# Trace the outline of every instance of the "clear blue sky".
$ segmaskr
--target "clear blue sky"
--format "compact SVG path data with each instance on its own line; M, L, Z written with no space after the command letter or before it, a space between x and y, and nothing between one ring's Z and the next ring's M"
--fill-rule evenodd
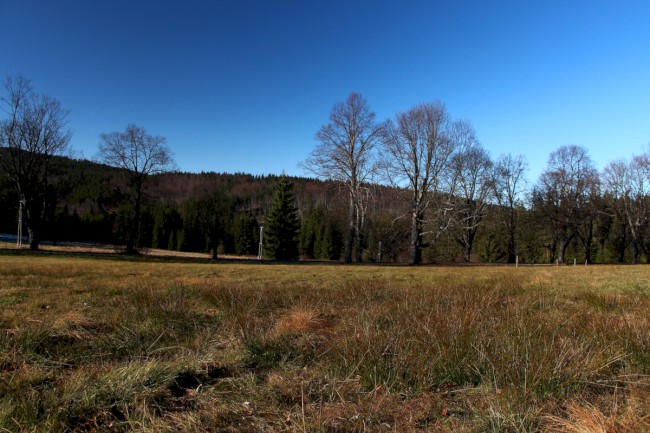
M529 178L534 181L545 166L549 153L565 143L587 146L599 170L609 161L642 152L650 141L650 1L513 1L244 0L186 1L0 0L0 77L20 73L31 79L36 89L59 99L71 111L72 147L81 157L94 158L100 133L124 129L129 122L145 127L150 133L166 136L181 170L303 174L297 164L315 147L314 135L319 126L327 122L332 105L354 90L363 94L382 120L415 104L440 98L453 117L470 119L480 140L495 158L502 153L525 154L530 164Z

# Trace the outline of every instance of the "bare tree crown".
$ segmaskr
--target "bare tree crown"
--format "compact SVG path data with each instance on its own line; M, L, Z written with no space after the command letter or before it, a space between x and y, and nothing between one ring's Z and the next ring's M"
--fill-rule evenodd
M125 169L135 174L146 176L158 174L174 169L174 159L171 150L167 147L165 137L149 135L144 128L130 124L124 132L116 132L104 133L100 134L99 160L109 165Z
M305 162L300 165L320 178L356 183L368 182L372 171L371 160L373 156L373 151L381 136L381 126L376 121L376 115L370 108L365 98L357 93L351 93L344 102L337 102L333 107L329 116L330 122L319 129L315 137L319 143Z
M435 102L416 105L407 112L397 114L394 121L387 122L384 132L383 142L385 153L382 164L387 178L390 183L397 185L405 181L414 189L422 189L424 194L428 193L430 186L436 189L436 183L440 178L440 174L448 164L450 156L453 152L454 146L449 133L450 120L443 103Z
M29 159L34 166L21 168L32 170L39 167L48 160L51 156L62 153L67 149L71 136L71 132L65 129L68 123L67 118L69 111L62 108L61 104L58 100L43 94L38 94L33 91L30 80L22 76L7 77L4 86L7 93L0 98L2 109L7 117L2 120L0 131L0 146L8 149L11 153L13 158L23 157L22 153L27 152Z

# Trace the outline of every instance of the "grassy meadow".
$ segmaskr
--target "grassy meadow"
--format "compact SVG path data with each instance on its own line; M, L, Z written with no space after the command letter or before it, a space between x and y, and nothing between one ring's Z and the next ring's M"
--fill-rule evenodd
M78 431L348 432L650 432L650 266L487 267L403 267L360 265L218 263L160 258L95 257L9 253L0 256L0 431L23 432Z

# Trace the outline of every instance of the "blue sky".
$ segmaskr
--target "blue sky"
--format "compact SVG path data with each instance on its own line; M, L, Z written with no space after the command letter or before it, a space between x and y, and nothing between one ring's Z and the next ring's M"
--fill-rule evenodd
M644 151L650 139L650 2L615 1L369 1L250 0L176 1L0 0L0 77L20 73L31 79L35 88L60 100L71 111L72 147L80 157L94 158L100 133L124 129L130 122L144 127L153 134L166 136L181 171L203 171L305 174L297 165L315 146L314 135L319 126L327 122L331 106L354 90L364 95L381 120L415 104L440 99L453 117L470 119L480 140L494 158L503 153L525 154L530 166L529 178L534 181L545 166L550 152L567 143L586 146L599 170L610 161Z

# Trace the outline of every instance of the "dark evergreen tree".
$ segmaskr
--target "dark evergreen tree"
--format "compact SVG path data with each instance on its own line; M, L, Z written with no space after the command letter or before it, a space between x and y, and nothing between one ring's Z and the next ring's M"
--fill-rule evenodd
M315 247L320 226L324 218L323 209L320 207L315 208L310 206L303 214L301 221L299 247L300 245L300 254L312 258L316 258Z
M144 248L150 248L152 244L152 238L154 222L154 216L149 208L145 208L141 210L140 221L140 226L138 232L138 236L137 245Z
M249 213L238 214L235 220L233 238L234 236L234 245L235 253L239 255L252 255L257 253L258 243L258 234L259 226L255 218Z
M272 206L266 222L265 239L265 252L268 257L278 260L295 260L298 256L298 235L300 226L300 222L297 215L297 210L294 204L293 184L285 177L281 177L275 188Z
M181 217L177 210L172 205L166 205L162 206L156 206L154 214L154 220L152 238L152 247L155 248L172 250L176 249L176 241L177 233L182 227L182 222Z
M193 199L185 201L181 209L182 228L179 232L177 239L177 249L180 251L188 251L203 252L207 251L206 244L206 238L201 228L199 213L200 208L197 201Z
M227 197L219 194L215 194L204 198L197 202L197 214L199 226L205 237L206 247L207 251L212 251L212 259L218 259L218 252L224 253L232 250L226 245L231 243L228 235L232 218L232 201Z
M339 260L343 245L343 234L341 229L330 219L324 219L321 224L318 231L316 241L314 245L314 249L315 257L320 259L335 260Z
M10 183L8 177L4 171L0 170L0 209L3 209L0 212L0 232L5 233L13 233L16 231L17 215L17 205L19 200Z

